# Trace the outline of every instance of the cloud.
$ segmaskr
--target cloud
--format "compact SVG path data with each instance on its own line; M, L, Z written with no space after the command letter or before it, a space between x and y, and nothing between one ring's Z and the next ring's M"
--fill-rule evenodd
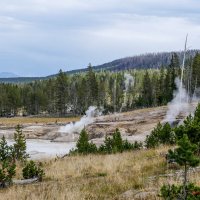
M7 69L18 74L27 75L46 75L57 72L61 68L68 70L76 68L85 67L90 62L95 65L110 61L116 58L148 52L152 52L182 49L186 33L189 33L189 45L193 48L199 48L198 43L200 32L200 23L199 18L200 2L197 0L169 0L165 2L161 0L67 0L8 0L0 2L0 71Z

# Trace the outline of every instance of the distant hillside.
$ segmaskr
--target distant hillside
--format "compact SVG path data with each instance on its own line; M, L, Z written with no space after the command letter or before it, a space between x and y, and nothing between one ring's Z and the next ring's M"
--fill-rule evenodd
M32 82L38 80L44 80L48 78L44 77L15 77L13 78L0 78L0 83L27 83Z
M0 78L12 78L19 77L19 76L13 73L7 72L0 72Z
M168 66L170 62L171 58L171 57L174 52L161 52L163 53L151 53L135 56L118 59L101 65L95 66L92 68L96 71L106 70L113 71L118 71L132 69L144 69L155 68L159 68L162 66ZM56 76L56 74L45 77L22 77L8 78L4 78L0 77L0 82L15 83L31 82L37 80L42 80L54 77ZM82 68L84 69L78 69L65 72L68 74L72 74L85 72L89 69L86 68ZM196 53L196 52L200 52L200 50L189 50L187 53L187 58L192 56L193 58ZM174 53L177 53L180 59L181 62L183 57L183 52L179 51Z
M114 71L124 70L131 69L144 69L155 68L159 68L162 66L168 66L170 63L171 57L173 53L177 53L179 57L180 61L182 61L183 57L183 52L165 52L161 53L150 53L136 56L128 57L120 59L115 60L111 62L110 62L100 65L93 67L98 70L100 69L104 69ZM197 53L195 52L200 52L200 50L191 50L187 52L187 57L193 56Z
M180 62L180 64L183 58L183 52L181 51L178 52L169 52L153 53L149 53L136 56L128 57L119 59L106 63L97 66L93 66L93 69L96 71L106 70L113 71L118 71L132 69L144 69L155 68L159 68L162 66L168 66L170 63L171 57L173 53L177 53L178 57L179 55ZM89 69L85 68L82 68L84 69L80 69L68 71L65 73L70 74L85 72ZM190 57L195 57L193 56L197 53L195 52L200 52L200 50L191 50L187 51L187 58ZM54 75L53 75L51 76L56 76Z

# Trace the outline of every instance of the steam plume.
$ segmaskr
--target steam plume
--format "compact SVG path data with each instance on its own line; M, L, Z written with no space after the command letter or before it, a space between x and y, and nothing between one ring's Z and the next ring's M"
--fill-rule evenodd
M95 118L93 117L99 116L103 113L97 109L98 108L94 106L90 106L86 112L86 113L80 120L80 121L73 123L72 122L63 127L61 127L59 132L62 133L68 134L75 133L80 133L83 128L88 125L94 122Z
M127 104L127 93L130 86L133 87L134 85L134 80L133 76L129 75L131 74L125 73L124 75L125 79L125 83L124 98L124 103L123 101L122 106L120 110L121 111L123 107L125 107Z
M182 85L181 82L181 81L178 77L177 79L176 77L175 82L177 89L178 90L174 91L174 96L173 100L169 103L168 104L168 110L165 119L162 121L171 123L175 121L178 116L178 115L182 114L185 116L189 115L190 114L194 111L194 106L190 106L192 105L188 102L189 97L190 99L189 95L184 87L183 83Z

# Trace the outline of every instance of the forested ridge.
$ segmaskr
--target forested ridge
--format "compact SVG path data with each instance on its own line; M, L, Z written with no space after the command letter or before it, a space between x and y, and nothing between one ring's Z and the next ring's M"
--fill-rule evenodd
M172 52L152 53L148 53L140 55L122 58L109 62L105 63L101 65L93 66L93 70L96 72L105 71L109 71L113 72L120 71L135 69L159 69L163 66L169 66L170 62L171 62L171 58L174 53L178 56L179 60L183 60L183 54L182 50L177 52ZM0 82L7 83L26 83L38 80L45 80L57 76L57 74L53 74L45 77L22 77L4 78L0 78ZM83 73L88 71L88 68L84 66L82 69L70 70L65 72L66 74L71 75L79 73ZM188 50L187 53L187 57L189 58L193 58L197 52L200 52L200 50Z
M113 72L111 71L104 71L96 72L90 64L86 73L66 74L61 69L57 76L44 80L40 80L29 83L20 84L2 83L0 85L0 90L1 94L0 99L0 112L1 116L16 115L20 113L26 115L31 115L44 114L52 116L58 115L56 116L78 115L82 114L92 105L104 108L104 112L111 112L123 110L130 110L141 107L148 107L164 105L173 98L173 92L176 88L175 82L175 78L180 75L180 71L181 61L177 53L173 53L171 57L169 64L158 69L133 69ZM188 57L186 61L186 67L184 75L184 82L189 93L192 96L194 92L200 85L200 54L196 53L195 58ZM129 84L128 88L126 91L125 78L124 74L130 74L134 80L134 84ZM124 105L122 109L122 104Z

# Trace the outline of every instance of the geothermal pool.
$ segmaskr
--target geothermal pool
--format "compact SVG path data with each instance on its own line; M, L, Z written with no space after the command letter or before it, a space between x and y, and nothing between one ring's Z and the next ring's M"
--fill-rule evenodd
M49 158L53 158L57 156L62 156L68 153L69 153L70 150L75 147L76 143L74 142L52 142L49 140L30 139L28 139L26 140L27 148L27 152L30 156L31 159L36 159ZM11 145L12 145L14 141L12 140L8 140L8 144Z

